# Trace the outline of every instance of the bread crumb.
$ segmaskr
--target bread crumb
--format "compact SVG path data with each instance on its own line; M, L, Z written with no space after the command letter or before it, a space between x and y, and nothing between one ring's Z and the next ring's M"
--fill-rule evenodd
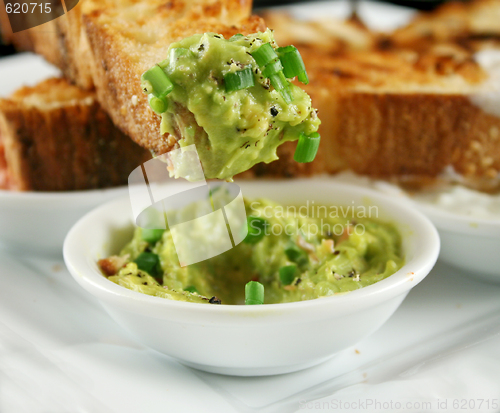
M360 351L357 349L355 349L355 352L356 354L360 354Z
M499 173L499 171L497 169L493 168L489 168L485 173L485 175L489 178L497 178Z
M138 102L138 98L137 95L133 95L131 99L131 102L133 106L137 106Z
M484 157L481 162L483 167L487 167L491 166L494 162L494 159L491 157Z
M494 126L490 128L490 136L493 140L497 140L498 139L500 135L500 131L498 127Z
M482 148L482 146L480 142L476 140L475 140L471 142L470 147L472 149L475 151L479 152Z
M465 168L466 170L466 174L471 175L475 174L476 170L477 169L475 164L472 163L468 163Z
M169 134L167 140L167 144L169 147L173 147L177 141L176 140L174 136L170 135Z

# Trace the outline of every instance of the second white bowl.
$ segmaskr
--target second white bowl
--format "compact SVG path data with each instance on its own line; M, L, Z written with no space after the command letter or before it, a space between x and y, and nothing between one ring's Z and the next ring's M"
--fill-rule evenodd
M64 239L72 225L87 212L99 205L128 193L127 187L109 188L111 189L65 192L21 192L0 190L0 245L5 248L27 252L55 256L61 256Z
M440 259L448 264L466 271L473 277L492 282L500 283L500 221L491 219L479 219L461 215L421 202L415 201L415 206L425 214L434 224L438 230L441 238L441 248Z

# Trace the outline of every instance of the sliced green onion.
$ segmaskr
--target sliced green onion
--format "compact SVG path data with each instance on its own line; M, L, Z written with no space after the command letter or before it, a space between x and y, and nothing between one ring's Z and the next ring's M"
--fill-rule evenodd
M231 42L238 40L244 37L243 34L239 33L234 35L228 40Z
M288 259L296 263L300 266L304 265L308 263L308 256L306 252L298 247L292 240L290 240L285 247L284 251Z
M184 287L184 291L192 293L198 293L198 291L195 286L191 286L193 285L189 286L185 288Z
M282 64L284 68L284 74L286 78L292 78L297 76L300 81L305 84L308 84L309 81L304 63L299 51L293 46L289 46L277 49L278 54Z
M236 91L254 86L255 84L252 68L249 66L242 70L232 73L228 73L224 75L225 87L226 92Z
M294 264L290 265L284 266L279 269L279 274L280 282L284 285L290 285L293 281L295 279L295 275L297 271L297 265Z
M313 161L317 153L319 147L320 141L320 137L319 133L315 132L308 136L303 132L300 133L298 144L295 151L294 158L295 161L301 163L305 163Z
M153 229L143 228L142 231L142 239L147 242L151 244L155 244L157 242L161 239L164 232L164 230L162 229Z
M264 67L274 59L278 58L278 56L273 48L270 43L266 43L262 45L251 54L257 63L259 67Z
M259 305L264 303L264 287L261 283L254 281L249 281L245 286L245 305Z
M136 259L134 262L136 263L139 269L146 272L152 276L156 278L162 274L162 271L159 256L156 254L148 252L142 252Z
M267 220L259 217L253 216L247 216L247 223L248 233L243 241L248 244L255 244L259 242L266 234L266 226L268 225Z
M141 80L141 87L143 91L144 94L148 94L148 95L152 93L153 89L153 88L152 84L148 81L144 80Z
M141 82L149 81L153 88L152 92L155 97L162 98L172 91L174 86L173 84L163 70L157 65L156 65L150 69L143 74L141 78Z
M306 84L306 86L309 82L309 80L306 70L298 75L298 80L304 84Z
M168 104L167 100L163 98L159 98L151 95L151 97L149 101L150 106L155 113L160 114L164 113L167 109L168 108Z
M185 57L189 55L191 55L191 51L189 49L181 47L176 48L170 50L170 59L172 59L173 60L177 60L180 58ZM169 60L169 59L165 60L166 61L168 65Z
M275 58L270 62L266 65L262 72L262 73L265 77L269 77L276 74L284 69L281 62L279 58Z
M292 96L290 92L288 82L284 75L282 71L279 72L269 77L269 78L273 87L281 94L285 102L289 105L292 101Z
M290 52L291 52L296 48L292 45L287 45L289 46L278 47L276 50L276 51L279 55L284 54Z

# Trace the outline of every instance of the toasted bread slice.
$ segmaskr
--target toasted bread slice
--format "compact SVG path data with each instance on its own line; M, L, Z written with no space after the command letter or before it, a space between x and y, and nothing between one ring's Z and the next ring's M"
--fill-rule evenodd
M270 25L277 22L280 29L275 32L277 40L299 45L311 82L305 89L309 93L322 121L320 128L322 140L316 161L306 167L292 163L293 151L288 143L280 148L281 157L275 163L254 168L253 174L276 175L281 171L287 176L298 176L306 174L334 173L347 169L374 177L391 178L417 185L427 183L451 170L459 174L462 182L479 189L494 190L498 188L500 165L500 113L488 103L488 95L495 92L495 76L479 64L476 52L491 48L500 54L500 46L495 43L494 29L500 32L500 26L479 24L489 15L496 16L500 10L500 0L480 0L469 4L447 5L431 14L419 15L409 26L389 35L374 33L365 34L362 27L350 38L335 36L325 45L324 26L316 22L297 21L282 14L266 13L266 20ZM462 23L457 31L443 30L450 35L434 35L430 41L425 33L432 28L455 26L456 13ZM337 32L346 32L345 26L353 30L352 23L331 21Z
M397 29L389 38L392 45L420 51L427 51L439 48L446 44L467 50L477 50L486 47L500 47L500 0L476 0L467 2L450 2L429 13L421 13L407 26Z
M107 114L100 108L93 93L83 91L62 79L49 79L33 87L24 87L7 99L0 99L0 187L6 189L45 191L79 190L101 188L127 184L128 176L133 169L150 158L150 153L136 144L114 126Z
M264 10L260 14L264 19L268 27L272 28L279 44L292 44L302 50L307 49L320 50L327 55L337 53L348 50L369 50L374 48L381 37L379 34L369 30L362 22L355 18L347 20L342 20L329 17L311 21L294 19L291 15L285 12Z
M132 0L87 0L81 2L65 15L53 21L29 30L29 41L23 40L22 44L41 54L61 69L65 76L83 88L91 89L95 87L98 101L119 128L139 144L159 154L170 151L177 141L168 134L160 135L160 119L149 107L147 97L141 92L140 77L143 72L166 58L169 45L173 42L197 33L214 32L227 37L237 33L252 33L265 29L262 18L250 16L251 0L227 0L223 1L205 0L188 1L182 0L167 2L163 0L136 1ZM17 34L6 34L15 44Z

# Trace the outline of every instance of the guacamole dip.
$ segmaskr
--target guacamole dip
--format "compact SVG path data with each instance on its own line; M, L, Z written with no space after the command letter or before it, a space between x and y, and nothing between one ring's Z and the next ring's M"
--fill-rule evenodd
M247 170L259 162L270 162L277 159L276 150L282 143L299 139L299 135L309 136L317 131L320 121L307 93L286 78L297 73L300 81L308 82L306 72L293 72L296 64L303 63L295 47L278 48L271 30L249 35L236 35L229 39L217 34L209 33L195 35L171 45L166 59L144 74L142 80L143 91L149 94L151 108L162 117L161 132L174 135L180 148L195 144L206 177L231 180L234 175ZM299 63L291 58L295 51Z
M366 211L346 208L320 206L308 207L284 207L265 199L251 200L244 199L247 216L248 234L243 242L222 254L198 263L182 267L179 262L170 230L145 230L137 228L132 239L118 255L100 261L101 268L112 282L135 291L164 298L190 302L220 304L245 304L245 286L252 281L256 281L264 286L264 304L281 303L314 299L356 290L380 281L397 271L403 264L399 234L392 224L366 217Z

